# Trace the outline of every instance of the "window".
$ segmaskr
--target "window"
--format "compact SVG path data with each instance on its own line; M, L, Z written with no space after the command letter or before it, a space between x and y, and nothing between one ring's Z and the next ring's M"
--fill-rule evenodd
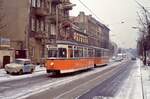
M55 34L55 25L51 24L51 34Z
M15 60L15 63L19 64L23 64L23 61L21 60Z
M31 0L32 4L32 7L36 7L36 0Z
M24 65L28 65L31 64L30 61L26 61L25 60Z
M57 57L57 50L53 49L49 50L48 51L48 57Z
M41 20L41 25L40 23L41 27L41 31L44 31L44 22L45 21Z
M41 6L43 9L45 5L44 4L44 0L43 1L41 0Z
M88 49L88 53L89 57L93 57L93 50L92 49Z
M40 20L37 20L37 31L40 31Z
M67 57L67 52L66 48L60 48L58 49L59 57Z
M36 48L32 47L31 57L34 57L35 49Z
M37 7L41 7L41 0L37 0Z
M33 18L31 18L31 30L34 31L35 31L35 19Z
M95 53L96 58L97 57L101 57L101 50L99 49L97 49Z
M79 50L79 57L83 57L83 48L78 48Z
M45 23L45 30L48 34L49 30L49 24L47 23Z
M78 51L77 47L74 47L74 57L79 57L79 49Z

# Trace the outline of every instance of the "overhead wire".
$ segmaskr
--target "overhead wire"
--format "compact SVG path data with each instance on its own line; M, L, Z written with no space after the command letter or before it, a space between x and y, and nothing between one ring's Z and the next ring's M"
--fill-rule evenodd
M102 20L96 15L94 11L91 11L93 10L89 8L83 1L79 0L78 1L88 10L100 21L104 23L103 20Z

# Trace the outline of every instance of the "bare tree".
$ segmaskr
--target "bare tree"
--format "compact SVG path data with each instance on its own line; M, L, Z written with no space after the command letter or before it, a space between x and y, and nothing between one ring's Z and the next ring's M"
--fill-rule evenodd
M147 51L150 50L150 43L149 45L150 39L150 12L142 5L138 2L136 0L136 2L141 8L141 12L140 13L136 13L138 14L140 27L139 28L139 32L142 34L139 40L140 44L139 43L140 47L139 45L139 51L142 51L138 53L142 56L143 56L143 62L146 66L147 61L146 63L147 57Z

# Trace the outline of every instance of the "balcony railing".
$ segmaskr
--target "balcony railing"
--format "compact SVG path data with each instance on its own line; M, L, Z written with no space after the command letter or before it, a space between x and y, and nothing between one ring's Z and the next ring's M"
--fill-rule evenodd
M49 39L56 39L56 35L51 35L53 34L49 35Z
M66 10L72 10L73 8L73 6L67 6L65 5L70 5L72 3L67 3L69 2L65 3L64 2L63 9Z
M57 21L57 17L56 13L51 13L49 16L49 20L54 21L52 22L56 22ZM64 15L63 17L60 13L58 16L58 23L59 22L64 20Z
M42 39L46 39L47 37L45 32L41 31L35 32L37 31L32 31L31 33L31 37L35 38L36 39L40 39L38 40Z
M61 3L62 0L52 0L50 1L54 4L58 4Z
M41 16L42 18L42 16L46 16L50 13L49 12L48 8L45 8L39 7L37 8L33 8L35 9L35 13L37 16Z

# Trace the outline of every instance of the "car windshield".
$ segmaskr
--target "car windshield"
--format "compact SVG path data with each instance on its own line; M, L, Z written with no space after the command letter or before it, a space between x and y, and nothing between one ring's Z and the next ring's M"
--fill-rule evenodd
M15 63L19 64L23 64L24 62L21 60L15 60Z
M30 64L30 61L25 61L25 64Z

